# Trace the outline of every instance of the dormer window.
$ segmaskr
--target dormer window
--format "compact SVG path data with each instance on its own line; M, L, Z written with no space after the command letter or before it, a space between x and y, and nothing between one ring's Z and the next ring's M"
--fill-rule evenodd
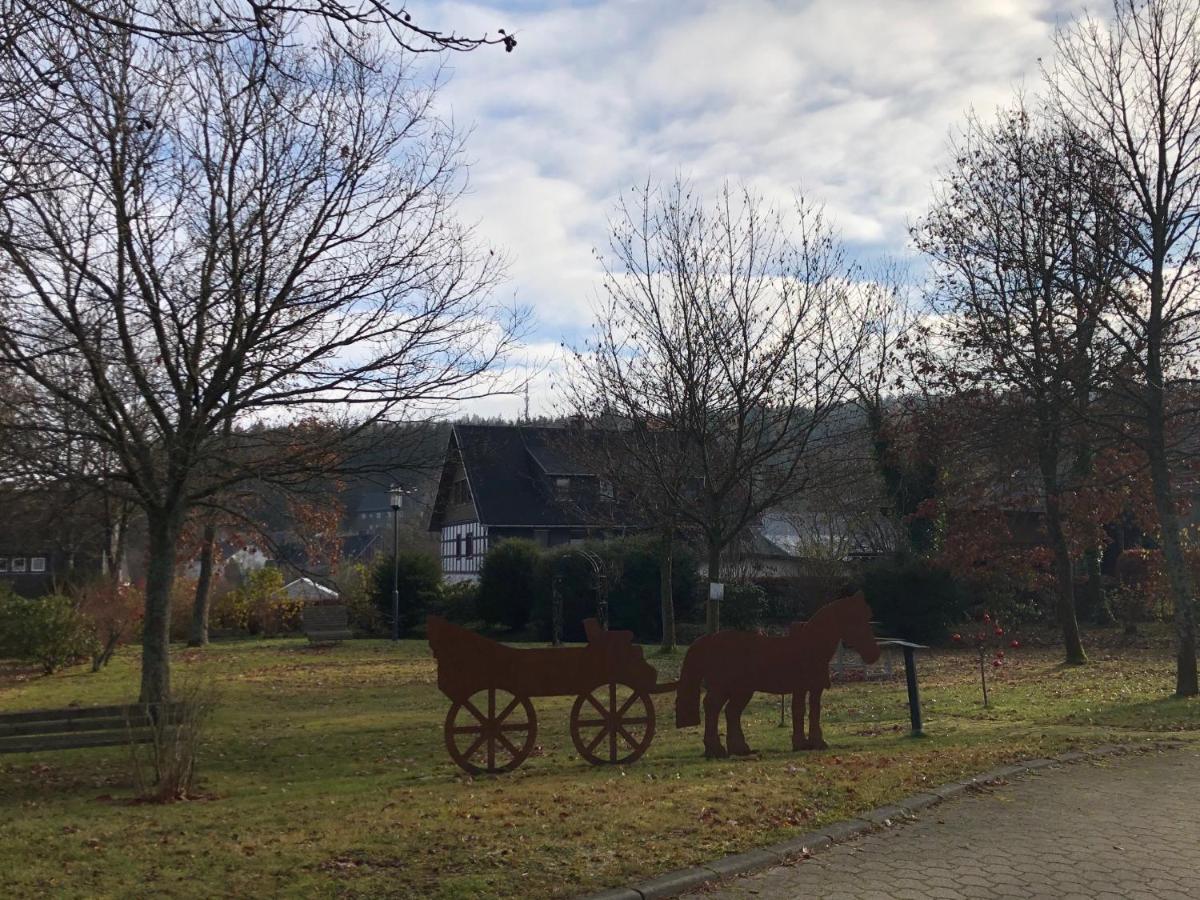
M469 485L465 478L453 484L451 495L452 502L455 504L465 504L470 503L471 497Z

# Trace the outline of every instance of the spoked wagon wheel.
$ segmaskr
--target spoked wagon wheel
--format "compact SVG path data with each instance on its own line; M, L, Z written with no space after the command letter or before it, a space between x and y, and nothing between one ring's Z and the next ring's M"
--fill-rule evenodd
M536 713L529 699L498 688L490 688L476 692L464 701L455 701L447 714L444 731L446 747L453 760L463 769L473 775L511 771L525 760L533 748L537 730Z
M580 755L591 764L624 764L633 762L644 753L653 738L655 727L655 710L649 694L619 683L608 683L576 698L571 714L570 723L573 742Z

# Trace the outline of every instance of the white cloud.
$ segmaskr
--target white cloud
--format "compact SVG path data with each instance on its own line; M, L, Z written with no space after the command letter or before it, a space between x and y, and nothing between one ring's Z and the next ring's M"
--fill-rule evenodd
M1037 58L1047 51L1054 23L1075 10L1060 0L822 0L806 3L653 3L620 0L591 3L444 4L435 10L439 25L465 32L511 28L519 35L516 53L485 50L450 60L454 72L440 102L461 125L470 125L471 192L462 209L487 240L506 249L513 259L511 288L520 300L533 306L541 322L538 337L551 345L586 328L600 275L591 249L605 246L607 218L620 192L650 177L666 181L679 171L705 190L726 178L743 179L785 204L797 188L824 204L852 247L862 256L905 253L908 224L922 209L945 154L947 134L971 107L984 111L1008 100L1016 86L1037 83Z

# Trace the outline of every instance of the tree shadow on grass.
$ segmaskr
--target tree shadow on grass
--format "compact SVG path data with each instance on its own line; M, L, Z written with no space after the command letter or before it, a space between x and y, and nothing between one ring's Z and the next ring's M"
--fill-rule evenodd
M1075 712L1061 718L1063 724L1087 724L1147 731L1176 732L1200 732L1200 698L1186 698L1166 697L1159 699L1112 705L1090 712Z

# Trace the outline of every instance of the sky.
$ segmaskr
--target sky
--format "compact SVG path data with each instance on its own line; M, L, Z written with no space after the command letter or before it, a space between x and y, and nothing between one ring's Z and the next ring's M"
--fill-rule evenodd
M911 257L907 231L927 205L932 185L947 161L950 135L972 108L982 116L1011 101L1016 91L1038 88L1040 56L1049 55L1053 29L1083 9L1079 0L858 0L676 2L510 0L487 5L447 2L420 11L430 24L470 34L506 28L519 38L515 53L489 48L447 59L440 111L468 132L469 189L458 210L488 244L504 251L511 261L502 297L529 306L537 319L517 368L527 359L546 362L530 393L533 414L554 410L555 349L584 337L601 282L594 250L606 247L609 217L620 195L645 181L668 182L679 173L709 195L726 179L747 182L772 201L787 205L798 190L824 204L852 256L864 264ZM461 411L515 417L523 400L508 396L475 401Z

